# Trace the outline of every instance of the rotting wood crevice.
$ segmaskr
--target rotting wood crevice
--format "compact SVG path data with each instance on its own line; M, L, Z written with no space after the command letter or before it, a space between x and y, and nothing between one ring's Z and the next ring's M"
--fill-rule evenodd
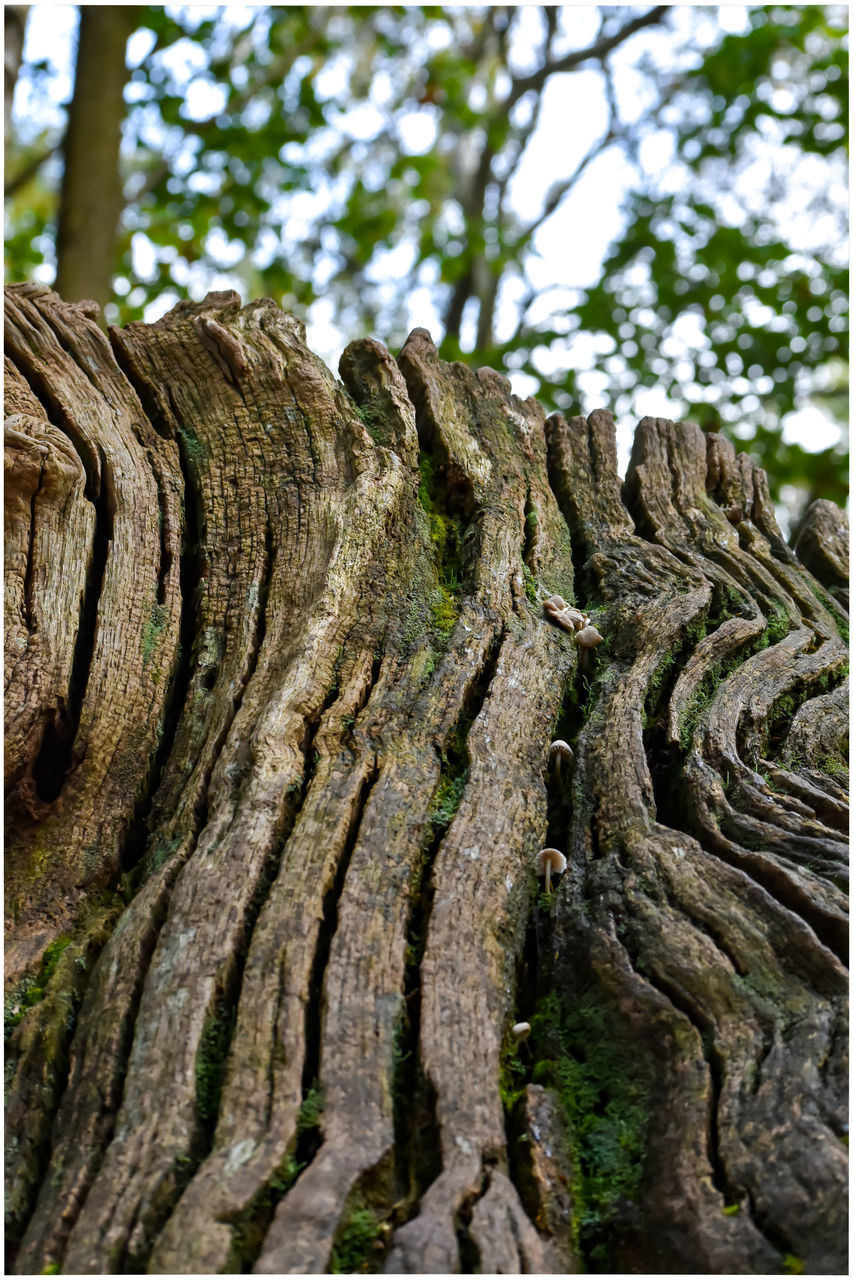
M28 385L33 396L40 404L46 421L69 439L82 464L86 477L84 496L90 501L95 502L100 488L99 473L99 458L97 448L89 443L77 428L65 407L59 399L38 364L27 349L16 345L6 330L7 354Z
M115 1129L115 1122L122 1105L126 1072L132 1049L137 1017L142 997L147 970L161 929L166 920L168 899L155 900L156 911L150 915L150 932L146 940L145 952L131 992L128 1010L121 1023L122 1034L116 1050L113 1078L115 1085L114 1097L104 1100L103 1111L109 1118L109 1123L101 1134L84 1182L76 1184L70 1212L67 1207L63 1214L63 1255L69 1237L85 1204L86 1197L99 1172Z
M492 1181L488 1168L483 1170L480 1187L465 1198L454 1216L454 1227L459 1252L460 1266L460 1274L477 1274L480 1270L480 1252L470 1232L470 1227L475 1206L486 1194Z
M146 1213L144 1244L136 1244L132 1258L129 1252L134 1226L125 1233L124 1261L130 1261L136 1270L144 1269L160 1234L184 1189L212 1149L230 1046L236 1022L245 962L255 924L277 874L286 845L314 775L313 744L320 720L319 712L313 719L305 721L305 735L302 747L305 769L299 793L287 808L279 834L259 873L254 892L247 907L238 944L228 961L223 979L208 1009L196 1057L196 1122L187 1153L179 1156L172 1169L171 1191L165 1184ZM308 1163L312 1155L297 1147L296 1162ZM330 701L336 700L337 689L330 692ZM310 1011L310 1001L306 1013L306 1033Z
M91 558L81 601L64 716L46 725L39 752L32 769L37 796L48 805L58 798L73 763L73 751L93 659L98 615L102 590L113 533L113 520L104 486L93 503L95 515Z
M333 881L323 898L321 923L316 942L305 1010L305 1052L302 1076L302 1104L297 1122L296 1141L273 1172L256 1191L247 1205L227 1220L234 1230L228 1270L249 1271L260 1255L265 1236L279 1203L297 1182L322 1145L322 1095L319 1083L322 1043L322 989L332 941L337 927L337 912L350 860L358 838L361 822L370 794L379 776L379 768L376 760L362 781ZM241 954L241 970L247 953L252 930L281 864L285 848L314 775L313 743L324 712L337 700L339 691L336 680L328 692L323 706L309 725L304 747L305 771L299 796L279 845L277 856L261 879L253 902L252 919ZM372 677L362 695L361 707L368 701L381 660L376 657L372 667ZM234 1000L232 1024L236 1023L239 992Z
M36 504L43 482L47 459L46 453L43 457L38 482L34 488L30 501L30 514L27 549L27 558L24 577L23 590L24 619L27 630L31 635L37 630L33 598L34 556L36 524Z
M179 566L179 590L181 599L177 655L162 713L162 733L152 764L146 798L140 800L136 814L129 827L122 858L122 866L128 872L138 867L144 878L145 868L140 863L146 848L157 841L155 832L146 833L157 791L174 744L179 723L185 709L195 665L194 648L199 626L199 602L197 588L200 573L201 501L182 437L177 435L178 454L183 481L182 502L183 525ZM204 824L200 815L194 832L200 831ZM137 874L133 888L137 888L142 878ZM142 397L142 388L136 387L137 393Z
M636 958L629 953L632 966L645 981L649 981L691 1024L699 1037L708 1072L708 1102L705 1134L707 1154L713 1185L723 1198L726 1206L741 1204L746 1193L752 1222L773 1248L778 1248L772 1228L769 1232L754 1214L752 1196L748 1186L738 1187L730 1179L721 1150L719 1134L719 1108L725 1073L725 1067L714 1041L714 1025L704 1016L700 1005L691 999L687 990L678 990L656 970L652 972L647 965L641 971L636 969Z
M353 851L357 841L364 812L371 792L380 773L375 760L361 783L349 828L335 871L333 881L324 895L322 903L322 914L315 946L304 1016L305 1020L304 1039L305 1049L302 1076L302 1094L303 1104L318 1087L322 1050L322 991L331 947L338 923L338 909ZM314 1145L312 1140L313 1150L307 1152L305 1141L297 1152L297 1161L308 1164L319 1147L319 1141Z
M791 1242L778 1222L770 1222L766 1213L762 1213L758 1206L752 1189L746 1186L745 1190L747 1206L750 1219L756 1228L772 1248L782 1255L785 1260L795 1257ZM799 1266L796 1271L792 1274L799 1273Z
M540 541L539 520L539 514L532 498L530 485L528 484L525 498L522 560L535 581L539 571L539 545Z
M517 963L513 1021L532 1021L539 1006L557 994L554 983L553 946L553 909L561 878L567 882L562 891L569 892L568 884L582 873L582 868L572 866L570 861L564 876L552 881L551 899L541 892L531 867L531 887L524 944ZM526 1041L517 1046L507 1042L502 1053L501 1085L508 1174L531 1221L535 1218L535 1207L527 1204L529 1189L517 1172L526 1162L519 1146L521 1137L516 1119L517 1108L525 1088L533 1079L535 1062ZM547 810L546 846L556 848L571 858L573 825L583 818L575 812L574 771L577 761L559 767L550 761L546 764L545 783ZM592 675L584 674L576 664L566 676L560 709L552 737L565 741L574 748L598 700L604 669ZM592 858L597 857L597 838L593 834ZM592 830L595 815L588 815Z
M505 625L493 637L453 727L447 735L440 752L441 766L430 809L430 836L415 865L410 884L410 903L406 929L405 962L401 1014L395 1032L392 1084L395 1163L395 1178L406 1206L397 1227L417 1215L421 1196L441 1172L442 1164L436 1109L436 1092L420 1060L421 964L425 951L435 890L433 871L438 850L461 802L469 771L468 735L483 707L498 665L506 631Z

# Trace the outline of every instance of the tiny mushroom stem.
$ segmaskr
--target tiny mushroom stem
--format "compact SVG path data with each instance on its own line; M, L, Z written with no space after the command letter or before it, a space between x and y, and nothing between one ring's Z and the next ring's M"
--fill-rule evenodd
M564 764L567 766L573 761L573 752L568 743L563 740L556 740L551 743L549 751L549 762L553 765L558 783L562 781L562 768Z
M550 895L551 876L552 870L557 874L561 874L565 871L567 864L566 856L558 850L553 848L545 848L536 856L535 865L537 876L545 875L545 893Z

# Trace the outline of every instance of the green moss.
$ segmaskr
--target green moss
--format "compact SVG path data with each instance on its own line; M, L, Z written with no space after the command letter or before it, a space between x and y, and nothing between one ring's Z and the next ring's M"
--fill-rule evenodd
M803 1260L796 1255L789 1253L784 1256L782 1267L785 1274L801 1274L805 1273L805 1264Z
M756 651L762 650L778 642L788 634L791 624L787 611L782 603L777 601L776 605L767 618L767 624L756 645Z
M143 667L147 667L153 655L160 636L164 629L168 620L168 611L166 606L161 604L153 604L143 627L142 638L142 645Z
M651 1063L628 1033L620 1017L593 992L569 1000L554 991L540 1003L531 1022L535 1080L556 1086L567 1123L575 1177L572 1189L574 1208L573 1232L577 1249L593 1270L607 1270L609 1230L618 1217L620 1202L636 1200L641 1186L649 1114L648 1101L653 1075Z
M736 1216L740 1211L740 1206L737 1204L725 1205L722 1211L725 1216Z
M355 411L373 440L384 447L388 447L394 442L387 430L381 413L377 412L375 408L369 405L359 406L355 405Z
M233 1013L224 1000L219 1000L205 1021L196 1060L196 1103L198 1116L204 1123L213 1123L218 1113L225 1064L233 1023Z
M421 480L418 492L418 499L427 519L429 538L435 550L438 585L431 595L430 610L433 627L440 637L447 638L458 620L461 570L462 530L460 519L447 511L447 496L433 457L422 450L419 461Z
M442 637L448 637L457 623L459 615L459 606L453 591L444 584L440 584L437 590L432 596L430 606L430 612L434 629Z
M331 1274L350 1274L370 1271L369 1263L377 1251L376 1247L381 1237L382 1222L375 1212L361 1202L356 1201L350 1208L344 1222L337 1232L331 1255Z
M468 777L468 767L459 772L451 767L441 776L430 805L429 817L434 827L446 829L456 812Z
M500 1059L499 1089L502 1102L508 1116L525 1090L525 1070L520 1058L518 1044L510 1039L507 1039L502 1049Z
M717 583L714 587L707 617L707 631L711 632L717 629L723 622L735 617L748 615L751 611L749 603L745 596L728 583Z
M699 619L688 626L673 648L663 655L651 677L645 699L642 720L643 730L651 727L658 719L667 701L667 697L677 668L687 660L699 642L706 635L706 624L704 619Z
M43 954L39 970L37 974L18 983L8 993L4 1002L4 1033L7 1038L28 1011L44 999L48 985L55 972L61 957L72 940L70 936L62 935L49 945Z
M717 660L710 666L686 705L679 724L681 748L686 751L689 747L695 730L713 699L720 684L748 658L777 642L790 631L790 618L781 603L768 617L766 626L762 632L733 653Z
M309 1090L302 1102L297 1119L297 1132L301 1134L310 1132L320 1128L324 1107L324 1099L322 1090L315 1083Z
M536 579L526 564L522 564L522 569L525 593L529 601L532 605L536 605L537 601L536 588Z
M51 1263L46 1265L39 1274L44 1275L53 1275L60 1274L60 1263Z
M184 426L179 424L178 428L179 436L187 461L193 463L193 469L197 471L199 462L205 455L205 449L198 437Z
M811 582L811 588L813 593L828 612L832 615L840 636L849 646L849 622L835 600L816 582Z
M820 756L815 762L815 768L842 783L846 784L849 778L849 761L840 756Z
M304 1166L290 1153L274 1172L266 1184L259 1190L245 1210L230 1220L233 1230L232 1245L224 1269L226 1273L243 1273L247 1271L259 1254L277 1203L292 1188Z

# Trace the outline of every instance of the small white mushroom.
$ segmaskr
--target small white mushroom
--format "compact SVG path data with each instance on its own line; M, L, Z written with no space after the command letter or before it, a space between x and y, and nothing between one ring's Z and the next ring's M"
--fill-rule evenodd
M566 856L554 848L545 848L538 853L535 860L536 876L545 876L545 892L550 894L551 873L561 874L565 871L567 864Z
M588 625L575 633L574 638L576 642L581 648L588 649L594 648L603 641L603 637L594 626Z
M573 752L568 743L563 740L555 740L551 745L549 751L549 762L554 768L558 783L562 777L562 768L571 764L573 757Z
M521 1043L527 1040L531 1032L531 1025L526 1022L520 1022L512 1026L510 1034L516 1043Z

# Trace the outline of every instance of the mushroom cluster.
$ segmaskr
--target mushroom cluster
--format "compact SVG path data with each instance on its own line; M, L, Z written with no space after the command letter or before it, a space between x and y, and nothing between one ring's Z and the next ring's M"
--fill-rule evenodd
M543 601L543 608L549 619L570 633L581 649L592 649L602 642L603 637L592 624L588 614L571 606L559 595L554 595Z

